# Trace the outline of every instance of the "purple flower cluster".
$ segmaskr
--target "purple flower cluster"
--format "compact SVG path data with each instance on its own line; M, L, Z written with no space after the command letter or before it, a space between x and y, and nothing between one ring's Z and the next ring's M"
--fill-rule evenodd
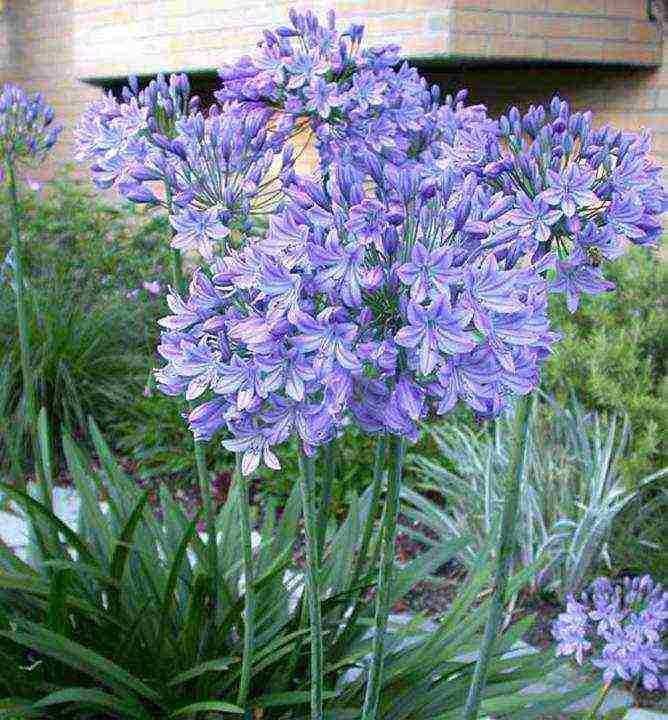
M610 290L600 265L619 256L629 243L650 244L660 235L660 216L668 206L658 167L650 159L649 136L593 128L590 113L571 113L566 103L555 97L548 109L533 106L523 117L516 108L496 122L482 106L466 106L464 92L443 98L408 66L398 64L398 48L362 49L362 26L338 33L331 13L323 26L312 13L290 13L291 25L266 33L257 53L221 70L222 87L206 116L189 99L182 78L158 79L148 95L131 83L121 102L106 97L85 117L80 135L82 156L93 161L98 184L114 184L134 202L160 203L152 184L163 184L177 248L198 250L205 262L193 277L187 298L172 293L159 352L168 363L156 374L162 391L199 403L188 416L191 429L200 440L225 431L225 446L243 453L244 472L251 472L262 459L270 468L279 465L273 448L296 432L309 453L354 421L368 432L389 432L415 439L420 421L430 413L447 413L461 400L483 416L497 414L514 395L530 393L538 383L540 364L556 340L547 315L548 292L565 292L569 308L575 311L581 294ZM312 176L299 176L293 143L305 134L315 135L319 166Z
M173 135L176 121L198 106L200 100L196 97L190 98L189 81L185 75L172 75L168 79L160 75L141 91L136 77L129 77L129 85L123 89L121 99L115 98L111 91L99 100L90 104L82 118L76 132L77 148L76 160L90 163L93 180L98 187L105 189L115 186L124 195L134 202L158 202L150 192L140 192L146 188L136 186L130 171L133 165L151 160L164 167L167 173L172 156L169 138Z
M604 260L611 261L622 255L629 244L652 245L660 236L662 227L660 216L668 207L668 197L661 183L662 168L652 160L649 132L639 134L619 131L609 126L593 129L592 112L572 113L567 103L555 96L548 108L532 106L523 117L516 107L500 119L498 145L494 145L489 164L481 169L494 186L515 197L515 206L509 215L509 221L519 237L489 239L505 249L512 264L526 254L540 255L552 248L558 255L555 275L550 284L550 291L565 293L569 310L576 311L581 294L593 294L611 290L615 286L603 277L601 265Z
M273 111L221 112L217 106L211 107L206 118L199 109L199 97L190 97L189 83L185 75L171 75L168 81L160 75L141 91L135 78L131 78L119 101L110 93L90 105L78 128L78 160L90 163L94 182L101 188L115 187L130 202L167 207L175 234L171 245L178 250L196 249L207 259L226 248L228 238L234 231L253 234L257 219L275 206L276 187L291 170L294 163L291 146L286 143L287 134L268 128Z
M399 67L399 46L362 49L363 25L352 25L344 33L337 30L333 11L329 12L325 25L311 12L300 14L291 9L289 14L291 25L266 32L255 57L244 56L237 64L222 67L219 72L224 87L215 94L219 102L236 105L245 113L251 108L272 110L274 121L282 131L303 131L305 125L315 135L321 168L344 154L352 161L370 151L382 155L395 164L400 164L413 154L415 139L428 125L427 115L435 100L423 78L405 63Z
M668 690L668 656L663 641L668 625L668 593L648 576L631 579L625 578L621 584L614 585L606 578L597 578L588 592L582 593L580 597L568 596L566 612L562 613L554 623L553 634L557 642L557 655L574 656L579 664L584 664L586 655L591 654L593 665L603 670L603 679L607 684L617 678L627 681L642 681L646 690Z
M61 128L53 125L54 112L51 106L45 104L43 97L40 93L29 95L15 85L7 83L0 88L0 159L9 162L37 163L41 161L56 142Z
M235 436L223 445L244 453L244 469L250 473L262 457L271 468L278 465L271 448L296 432L307 451L328 441L353 419L368 432L386 431L416 439L419 423L431 410L445 414L461 399L482 414L498 413L513 393L529 393L537 384L539 363L555 340L546 316L547 284L541 275L554 259L546 255L539 265L505 269L492 254L475 256L498 218L498 198L471 173L462 178L453 168L435 175L418 166L401 170L375 162L364 173L347 165L332 164L326 186L298 177L286 188L283 209L271 216L267 234L217 258L194 276L187 302L175 295L168 298L173 314L160 322L166 329L159 350L168 363L156 376L163 391L193 400L208 394L211 398L190 412L189 423L197 438L210 438L224 426Z

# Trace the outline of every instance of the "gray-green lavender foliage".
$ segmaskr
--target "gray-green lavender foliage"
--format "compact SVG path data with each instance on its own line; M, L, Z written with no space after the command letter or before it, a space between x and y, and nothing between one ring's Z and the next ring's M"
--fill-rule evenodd
M579 589L600 561L610 564L609 539L616 518L644 488L653 487L667 474L666 469L638 479L634 489L630 489L621 473L621 463L631 440L628 420L613 416L608 419L596 413L587 413L573 398L567 408L551 403L538 405L531 416L526 468L522 480L518 519L512 561L515 570L538 565L539 569L532 583L534 590L549 589L562 593ZM407 516L421 525L411 532L429 547L445 539L469 538L458 558L470 568L497 530L504 493L504 479L514 438L512 421L504 415L485 431L462 424L432 426L429 431L438 449L439 459L414 455L411 462L418 476L413 488L403 489L404 510ZM442 504L427 497L425 492L442 496Z

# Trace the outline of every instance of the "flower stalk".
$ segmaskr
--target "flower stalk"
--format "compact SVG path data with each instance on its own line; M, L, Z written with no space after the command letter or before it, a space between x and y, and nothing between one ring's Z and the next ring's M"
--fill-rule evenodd
M306 585L310 619L310 639L311 643L310 656L311 680L311 720L323 720L323 666L322 621L319 588L321 569L317 525L317 515L315 497L315 457L309 457L302 451L300 455L300 483L307 544Z
M245 585L244 596L244 641L241 674L237 703L241 707L245 707L247 703L254 652L256 595L255 591L250 516L250 479L243 477L241 470L241 456L236 454L236 478L239 495L239 511L241 535L243 552L243 561Z
M511 561L520 492L525 463L529 425L533 396L523 396L518 399L515 412L515 440L509 464L497 551L493 592L483 637L462 720L475 720L478 715L490 662L501 623Z
M175 289L178 289L178 292L184 292L186 288L182 265L182 259L180 250L176 249L172 249L171 253L172 275L172 282Z
M588 715L587 716L587 720L596 720L597 715L605 700L612 686L612 681L604 683Z
M360 548L355 563L352 574L351 587L355 587L367 558L368 551L370 544L378 508L381 496L383 472L386 464L387 436L383 434L378 436L376 443L374 462L372 492L369 506L369 510L365 519L365 523Z
M29 329L25 291L23 260L23 255L20 237L20 222L16 179L14 166L9 158L5 162L9 191L10 221L11 240L13 253L13 261L16 305L22 375L26 405L26 413L29 426L36 471L39 457L36 451L37 413L37 406L34 385L30 363L31 352L30 347Z
M362 716L362 720L378 720L378 711L383 670L386 629L389 615L394 565L395 544L401 482L406 443L405 438L392 435L389 438L389 458L388 481L383 518L381 546L381 555L376 594L376 607L372 658L370 667Z
M218 596L219 584L217 534L215 523L215 514L207 470L205 450L201 442L194 440L194 449L198 479L205 516L207 535L207 555L212 586L212 601L217 617L218 613ZM182 267L181 251L175 248L171 251L172 267L172 280L175 290L180 294L187 290ZM169 184L165 182L165 205L169 216L173 211L173 193Z

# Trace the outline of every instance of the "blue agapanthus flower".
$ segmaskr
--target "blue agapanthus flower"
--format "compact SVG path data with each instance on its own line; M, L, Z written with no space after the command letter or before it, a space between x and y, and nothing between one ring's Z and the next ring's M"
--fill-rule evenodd
M168 362L156 377L169 393L200 367L203 387L219 397L217 419L207 413L207 423L226 428L233 437L242 432L246 469L253 470L276 441L296 432L308 452L331 439L352 420L368 431L389 431L416 439L419 422L431 412L448 412L459 398L484 415L499 412L514 392L528 393L537 383L539 363L556 339L546 317L547 282L529 266L506 271L491 254L475 255L493 225L480 220L491 201L491 194L475 192L477 180L464 176L433 185L430 172L422 180L419 166L385 170L374 179L370 172L352 171L349 166L333 165L323 192L315 192L309 180L293 179L281 211L276 213L264 237L249 239L245 246L218 257L195 276L208 282L193 281L188 299L170 301L175 314L161 321L168 328L159 351ZM423 276L421 292L415 293L409 258L421 261L427 251L438 260L435 272ZM356 224L362 210L375 202L383 211L374 206L382 231L369 234L367 224ZM464 214L460 193L463 186L474 191ZM201 412L195 409L191 424L200 433ZM227 447L241 448L237 439L222 441ZM518 365L523 380L510 381ZM453 361L460 373L453 389Z
M607 684L616 679L627 681L640 681L648 691L668 691L668 653L665 648L664 640L668 626L668 593L648 575L632 579L626 578L619 584L613 584L606 578L598 578L589 589L578 597L568 596L566 611L559 616L553 626L553 634L557 642L557 655L574 656L580 666L589 658L593 665L603 671L603 679Z

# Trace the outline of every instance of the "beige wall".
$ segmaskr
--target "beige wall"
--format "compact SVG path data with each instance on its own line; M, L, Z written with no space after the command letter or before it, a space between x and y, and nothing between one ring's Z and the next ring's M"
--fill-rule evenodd
M657 153L668 161L668 71L659 66L663 60L660 25L647 18L647 0L380 0L312 0L310 6L323 13L333 3L341 20L365 22L370 43L398 41L415 60L432 60L430 75L450 88L469 87L471 99L488 104L493 111L503 111L511 102L523 105L548 99L557 90L577 108L593 108L600 122L611 122L630 128L649 127L655 131ZM306 5L283 0L89 0L0 0L0 81L11 79L31 90L42 90L66 128L55 159L72 158L72 129L85 106L100 91L82 82L80 78L121 76L175 70L211 69L246 52L258 39L261 29L285 22L289 7ZM549 62L598 63L589 67L549 67ZM507 67L511 61L524 61L523 66ZM623 62L626 68L611 66ZM493 65L505 62L505 69Z

